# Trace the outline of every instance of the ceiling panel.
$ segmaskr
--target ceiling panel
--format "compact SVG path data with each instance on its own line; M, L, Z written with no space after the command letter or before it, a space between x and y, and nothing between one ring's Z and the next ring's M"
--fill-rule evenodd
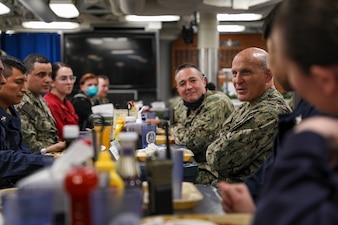
M179 32L183 25L187 25L195 18L196 12L223 13L251 12L258 13L267 14L276 3L281 0L273 0L251 7L247 10L235 10L231 7L218 7L204 4L202 0L144 0L144 3L141 8L130 5L130 12L139 15L169 15L173 14L181 16L181 20L177 22L165 23L162 24L162 30L169 29L169 31L162 31L165 32ZM129 2L131 3L136 0L75 0L75 3L80 12L80 16L78 18L70 19L70 21L75 21L81 23L81 29L89 30L93 29L97 26L106 26L110 27L119 26L136 26L136 23L127 23L124 18L125 14L121 8L121 2L125 3ZM0 17L0 26L1 30L13 29L16 30L23 30L20 23L27 20L41 20L41 17L30 10L27 4L36 4L40 2L48 6L48 0L3 0L2 2L11 8L10 14L2 15ZM248 27L247 32L255 32L261 28L261 21L249 22L243 23ZM228 24L241 24L237 22L228 22ZM65 21L65 19L59 18L56 17L58 21ZM25 6L22 2L26 2Z

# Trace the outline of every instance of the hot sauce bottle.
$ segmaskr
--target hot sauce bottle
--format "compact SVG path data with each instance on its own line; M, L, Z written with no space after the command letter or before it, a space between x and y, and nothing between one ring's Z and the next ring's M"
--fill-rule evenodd
M90 195L93 190L97 188L98 184L98 176L95 168L91 167L77 167L72 170L66 175L65 182L65 189L68 193L70 198L71 209L70 214L70 225L92 225L92 219L90 203Z

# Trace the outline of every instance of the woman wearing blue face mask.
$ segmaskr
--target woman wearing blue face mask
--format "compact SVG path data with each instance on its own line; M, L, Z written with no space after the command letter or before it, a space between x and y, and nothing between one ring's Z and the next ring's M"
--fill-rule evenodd
M92 128L92 124L88 119L89 117L92 113L91 107L95 104L94 102L94 98L96 95L98 91L98 81L96 75L95 75L91 73L85 73L81 78L79 82L80 88L79 92L75 95L74 96L71 101L75 109L75 110L79 117L79 121L78 123L81 131L82 130L86 130L86 128Z

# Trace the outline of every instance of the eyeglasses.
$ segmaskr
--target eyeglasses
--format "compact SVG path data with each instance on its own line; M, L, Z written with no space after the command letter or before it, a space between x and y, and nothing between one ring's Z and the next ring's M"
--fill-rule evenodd
M68 76L70 77L64 76L60 76L62 77L58 78L59 81L63 82L72 81L70 82L75 82L76 81L76 77L74 76Z

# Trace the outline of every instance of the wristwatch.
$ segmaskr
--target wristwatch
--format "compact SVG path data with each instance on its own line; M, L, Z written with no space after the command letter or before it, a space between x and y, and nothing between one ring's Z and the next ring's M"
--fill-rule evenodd
M40 151L41 154L43 155L47 153L47 148L42 148Z

